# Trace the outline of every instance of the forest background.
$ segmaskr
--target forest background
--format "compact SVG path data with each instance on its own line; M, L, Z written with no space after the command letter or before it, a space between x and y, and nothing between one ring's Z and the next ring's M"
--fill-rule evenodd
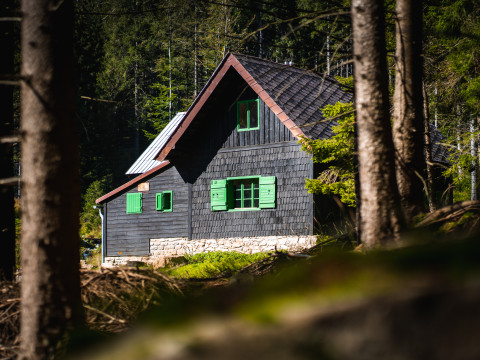
M147 145L178 111L186 110L227 52L238 52L304 68L317 73L345 77L352 75L352 46L349 1L280 0L274 2L253 0L183 1L113 0L100 2L84 0L75 2L75 49L77 62L78 108L80 143L80 164L82 187L82 235L98 236L100 219L92 207L95 198L126 181L125 172ZM453 180L453 197L455 201L477 198L478 146L478 119L480 99L480 41L479 5L472 0L424 1L424 28L423 37L424 85L431 123L446 137L444 145L451 149L450 167L444 169ZM386 1L386 31L390 86L393 95L395 72L394 56L395 42L394 1Z
M127 180L124 173L150 142L177 112L186 110L227 52L238 52L304 68L317 73L345 77L352 75L352 46L349 1L278 0L274 2L253 0L183 1L121 0L96 1L82 0L75 2L74 47L76 63L77 109L80 150L81 191L82 195L81 236L99 238L100 218L93 205L96 198ZM479 52L480 42L479 5L473 0L424 1L424 29L423 38L424 82L431 123L446 136L445 145L451 149L451 166L444 171L453 179L455 201L477 198L478 146L478 127L480 96ZM393 94L395 37L394 2L386 0L387 50L389 57L390 88Z
M76 145L72 129L78 124L80 139L80 172L82 183L82 235L94 236L95 222L100 220L92 207L93 199L124 181L124 171L177 111L186 109L222 58L231 50L298 66L323 74L348 77L355 61L356 119L358 143L369 146L359 147L360 183L377 185L377 201L365 202L369 194L361 189L360 212L366 224L360 233L372 235L378 243L361 242L371 248L399 233L401 216L397 216L396 184L371 180L376 175L389 173L389 182L394 178L394 156L392 144L387 79L392 94L395 76L398 84L398 67L403 56L397 56L399 41L394 42L395 22L400 23L391 3L387 2L385 12L380 1L352 0L351 13L347 2L286 1L273 3L260 1L242 2L224 0L220 2L129 2L107 1L100 4L92 1L60 2L52 11L51 2L23 1L21 14L22 28L22 68L20 81L14 76L2 79L3 84L21 83L22 91L22 160L22 246L22 351L32 351L33 338L47 329L56 336L78 315L71 311L79 302L78 270L73 265L78 257L78 243L62 240L77 238L78 200ZM478 75L478 6L474 1L426 2L422 8L424 31L416 32L405 44L423 43L424 77L419 70L418 78L424 78L425 116L446 138L443 145L451 149L450 167L444 169L453 179L454 200L477 199L478 145L478 130L480 82ZM368 216L374 207L386 209L391 224L383 227L384 216ZM387 20L388 68L385 60L383 17ZM70 52L70 19L74 19L74 57ZM74 95L71 77L75 57L78 95ZM366 151L381 136L384 141L373 151ZM387 162L376 161L389 148ZM376 171L362 172L365 168L376 162ZM393 109L399 109L399 104L393 95ZM77 117L73 111L74 98L77 103ZM356 56L352 60L352 41ZM407 85L399 93L406 95ZM372 106L365 102L369 94ZM19 142L12 136L8 142ZM42 31L51 26L52 32Z

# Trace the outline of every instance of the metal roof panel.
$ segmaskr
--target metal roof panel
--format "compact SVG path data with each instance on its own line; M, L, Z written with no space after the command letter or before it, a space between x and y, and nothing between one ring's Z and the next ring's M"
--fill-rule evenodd
M173 134L181 122L185 113L186 112L178 112L173 118L160 133L137 159L126 172L127 175L136 174L142 174L148 171L162 163L163 162L155 160L155 159L158 154L163 148L172 134Z

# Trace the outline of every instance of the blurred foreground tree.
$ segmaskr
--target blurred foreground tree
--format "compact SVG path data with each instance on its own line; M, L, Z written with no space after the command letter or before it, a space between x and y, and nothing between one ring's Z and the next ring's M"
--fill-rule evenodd
M63 341L68 338L68 331L79 318L80 304L78 223L79 219L79 199L78 154L76 134L72 39L72 28L73 20L72 1L35 0L22 0L21 6L23 15L21 41L22 60L21 69L22 82L21 91L22 100L21 115L22 147L22 220L21 257L22 273L21 296L21 343L19 359L43 359L57 357Z
M13 280L15 264L15 220L14 209L13 170L12 138L14 126L13 101L13 95L14 87L10 84L0 84L0 97L2 100L2 120L0 123L0 135L2 138L0 142L0 180L6 181L0 185L0 204L2 204L2 215L0 218L0 243L2 250L0 253L0 279ZM14 71L14 49L15 45L14 36L14 21L0 21L0 42L3 54L0 58L0 72L5 75L13 75ZM0 14L12 14L14 7L14 1L10 0L6 1L5 0L0 3Z

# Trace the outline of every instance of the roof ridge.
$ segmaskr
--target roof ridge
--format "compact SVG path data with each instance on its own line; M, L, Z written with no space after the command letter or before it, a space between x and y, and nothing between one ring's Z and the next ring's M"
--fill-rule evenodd
M248 58L259 61L267 63L271 63L284 68L285 69L289 69L293 71L299 71L306 75L311 75L315 77L320 77L330 81L336 82L336 79L331 75L321 75L317 73L310 69L307 69L299 67L292 65L288 65L284 64L268 59L261 58L251 55L244 54L232 52L231 52L226 55L230 54L234 56L238 59L238 57L242 58Z

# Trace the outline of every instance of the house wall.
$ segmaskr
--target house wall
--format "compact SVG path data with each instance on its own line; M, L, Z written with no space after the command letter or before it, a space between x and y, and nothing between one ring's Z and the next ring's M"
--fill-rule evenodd
M259 105L260 125L258 130L246 131L236 131L237 121L236 105L230 108L226 115L217 117L219 120L215 127L217 130L216 138L222 138L227 137L221 147L227 148L265 144L296 140L295 139L289 129L280 121L269 107L259 98ZM246 93L240 99L253 99L257 98L256 94ZM222 136L218 136L220 131L228 133Z
M188 236L187 224L188 214L188 185L184 183L175 167L170 166L158 175L146 181L150 186L149 192L143 194L142 214L126 214L126 192L120 195L106 204L106 256L145 255L150 254L150 239L160 237L164 238ZM156 211L155 194L167 190L173 190L173 212ZM128 193L137 193L137 186L127 192Z
M260 99L260 129L237 132L236 101L259 98L236 73L231 72L218 87L215 94L203 107L189 127L176 144L168 159L173 165L149 180L150 192L144 195L142 214L126 214L126 193L122 194L107 204L107 238L106 256L147 255L154 252L150 245L150 239L163 239L186 238L192 240L255 238L253 249L256 241L268 236L287 237L309 236L313 234L313 197L305 189L305 179L313 176L313 164L309 155L303 152L290 132L268 107ZM245 211L210 211L210 186L211 180L254 175L276 177L276 208ZM170 214L155 211L155 193L166 190L173 190L174 208ZM165 240L167 245L174 240ZM129 192L137 192L136 187Z
M302 152L299 145L296 141L258 146L253 146L246 148L226 148L219 150L194 183L192 198L192 239L230 238L268 236L286 236L309 235L313 234L313 214L312 195L305 190L305 178L312 176L312 162L308 154ZM242 176L254 176L252 175L269 176L276 176L276 208L253 211L210 211L210 184L211 180Z

